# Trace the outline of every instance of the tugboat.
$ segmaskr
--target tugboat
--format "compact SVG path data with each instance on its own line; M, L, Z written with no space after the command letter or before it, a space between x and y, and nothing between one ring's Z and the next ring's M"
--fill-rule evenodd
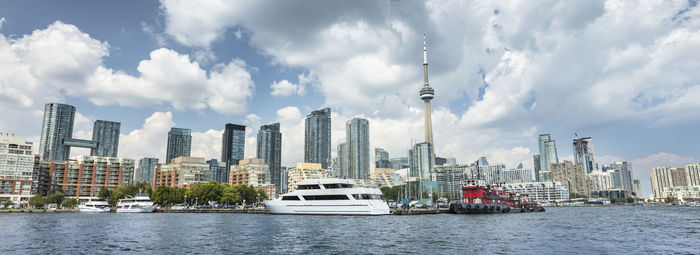
M475 185L465 186L462 189L462 201L458 202L454 202L450 204L449 209L450 213L463 214L487 214L494 213L523 212L544 212L544 208L535 202L528 201L528 194L520 193L510 193L497 186L473 184Z

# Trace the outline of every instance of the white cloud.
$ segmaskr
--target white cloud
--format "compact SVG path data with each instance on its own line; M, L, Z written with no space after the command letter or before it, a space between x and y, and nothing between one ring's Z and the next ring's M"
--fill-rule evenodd
M0 17L0 29L1 29L3 25L6 21L5 17Z
M303 95L304 91L304 88L299 85L292 83L285 79L278 82L276 81L271 84L271 95L276 96L288 96L296 94L299 95Z
M171 112L154 112L152 115L145 119L144 123L140 129L136 129L126 134L120 134L119 157L138 159L146 157L150 157L159 158L159 162L165 162L167 135L171 128L176 126L173 120L173 116Z

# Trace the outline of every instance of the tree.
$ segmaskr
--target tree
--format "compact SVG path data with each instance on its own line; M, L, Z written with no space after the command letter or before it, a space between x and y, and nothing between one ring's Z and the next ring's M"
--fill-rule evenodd
M3 204L5 207L6 208L10 208L14 203L13 201L8 199L9 200L4 201Z
M257 197L258 201L268 200L266 199L268 199L267 195L264 190L260 189L261 190L257 190Z
M43 195L39 194L33 196L28 200L28 204L33 207L37 207L46 205L47 203L46 199Z
M188 197L192 198L196 203L201 204L205 204L209 201L221 201L223 194L223 186L218 183L219 182L213 181L205 183L201 183L189 189L190 193L189 191Z
M69 199L65 199L61 205L64 208L73 208L78 205L78 200L75 198L67 198Z
M47 197L46 202L48 204L55 204L59 205L63 202L64 198L64 194L61 192L56 192Z
M240 185L232 185L225 187L223 191L222 198L220 201L221 203L230 205L234 204L238 204L242 202L243 199L241 195L240 189Z
M110 196L110 191L106 186L102 186L99 191L98 194L98 198L107 200Z
M186 189L184 188L173 188L166 186L159 186L152 192L151 196L155 204L166 206L169 206L174 204L183 203Z

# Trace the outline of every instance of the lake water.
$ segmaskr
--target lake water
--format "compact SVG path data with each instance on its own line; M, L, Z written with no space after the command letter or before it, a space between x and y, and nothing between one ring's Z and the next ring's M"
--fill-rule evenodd
M662 206L611 206L605 207L547 208L547 212L537 213L486 215L461 215L381 216L371 217L349 216L296 216L241 214L87 214L83 213L31 214L0 214L0 254L74 253L201 253L205 254L236 253L259 254L273 253L312 254L393 254L406 253L429 254L570 254L597 254L700 253L700 207Z

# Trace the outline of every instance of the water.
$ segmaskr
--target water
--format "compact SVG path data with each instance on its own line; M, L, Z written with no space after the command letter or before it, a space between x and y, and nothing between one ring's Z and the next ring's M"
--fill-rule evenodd
M88 214L72 213L50 214L0 214L0 254L75 253L201 253L205 254L234 253L261 254L271 253L318 254L393 254L406 253L429 254L514 254L552 254L571 253L597 254L700 253L700 207L660 206L613 206L609 207L550 208L544 213L507 214L501 215L441 215L363 217L355 216L294 216L239 214Z

